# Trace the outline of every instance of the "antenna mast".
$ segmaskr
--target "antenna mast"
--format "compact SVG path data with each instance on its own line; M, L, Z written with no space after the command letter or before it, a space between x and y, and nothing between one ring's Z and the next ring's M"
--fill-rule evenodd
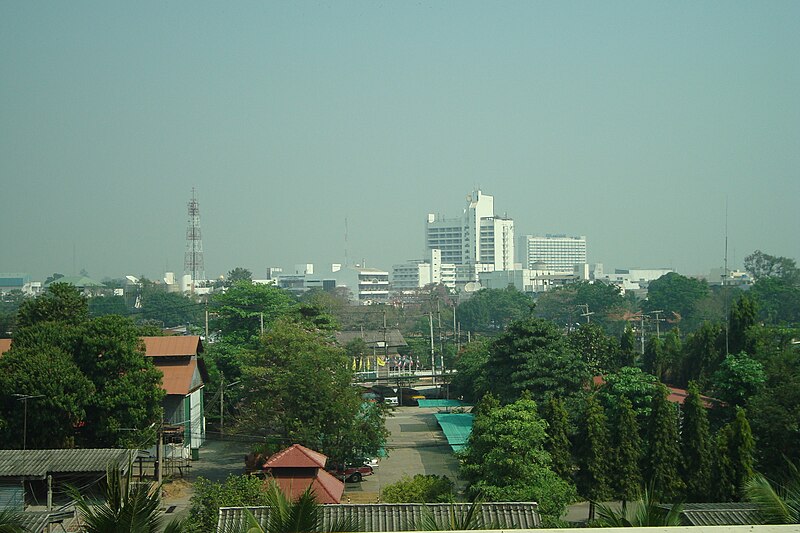
M186 234L186 249L184 263L184 274L189 274L191 277L191 291L193 294L196 281L205 279L203 252L200 224L200 218L199 205L195 195L195 188L192 188L192 196L188 206L188 224Z

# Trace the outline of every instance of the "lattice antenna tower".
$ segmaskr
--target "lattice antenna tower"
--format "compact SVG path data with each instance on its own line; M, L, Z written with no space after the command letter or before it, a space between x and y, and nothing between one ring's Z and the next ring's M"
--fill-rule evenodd
M186 248L184 264L184 274L191 274L192 282L192 287L194 287L196 281L205 279L203 252L200 223L200 218L199 205L195 195L195 190L193 187L192 192L192 197L188 205L188 222L186 234Z

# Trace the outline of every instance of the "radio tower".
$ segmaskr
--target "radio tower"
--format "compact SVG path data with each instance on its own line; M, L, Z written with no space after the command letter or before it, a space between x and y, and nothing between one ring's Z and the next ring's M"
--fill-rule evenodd
M195 196L195 190L193 187L192 192L192 197L188 205L188 224L186 234L186 248L184 264L184 274L189 274L191 277L191 291L193 293L196 281L205 279L202 242L200 224L199 206Z

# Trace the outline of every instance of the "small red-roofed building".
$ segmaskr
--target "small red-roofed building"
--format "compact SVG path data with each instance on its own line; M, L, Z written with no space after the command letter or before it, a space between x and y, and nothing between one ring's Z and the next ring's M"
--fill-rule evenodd
M284 494L292 500L296 500L310 487L318 503L325 504L336 504L340 503L344 488L344 483L325 470L327 456L298 444L294 444L290 447L276 453L270 457L263 466L264 471L277 485Z

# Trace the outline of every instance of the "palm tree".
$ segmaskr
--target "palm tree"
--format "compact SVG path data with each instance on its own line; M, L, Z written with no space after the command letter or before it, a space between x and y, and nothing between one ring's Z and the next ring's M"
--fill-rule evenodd
M68 492L80 511L84 522L82 530L88 533L156 533L162 530L163 516L160 509L161 504L159 496L161 485L154 487L150 484L133 484L130 467L124 480L118 468L108 469L106 488L105 501L96 505L93 500L83 495L75 487L69 487ZM164 529L164 533L178 533L184 529L182 521L174 520Z
M766 524L800 524L800 474L797 467L790 463L789 468L790 474L789 481L783 486L778 485L774 486L761 474L754 474L745 485L745 494L748 500L757 504L760 513Z
M22 514L11 510L0 510L0 533L22 533L26 531L26 529L23 525Z
M674 504L668 511L660 506L653 495L653 486L644 489L639 500L623 505L621 510L617 511L610 507L602 504L597 504L597 514L599 518L590 524L595 527L643 527L676 526L681 525L680 515L682 508L680 504Z

